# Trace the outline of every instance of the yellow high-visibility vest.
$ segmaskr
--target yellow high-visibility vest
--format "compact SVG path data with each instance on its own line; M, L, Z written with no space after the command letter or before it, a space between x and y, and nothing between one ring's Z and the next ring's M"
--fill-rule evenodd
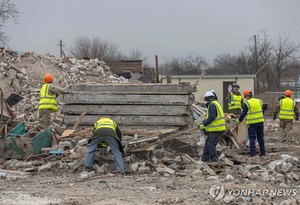
M221 106L218 102L219 101L213 101L209 104L208 109L209 110L210 104L214 104L217 110L217 116L214 121L213 121L208 125L205 128L206 131L209 132L225 131L226 129L226 125L225 121L224 114L223 110ZM209 115L208 111L207 111L206 115L206 119L207 119Z
M242 108L242 104L241 103L242 97L241 95L237 95L231 92L230 93L230 97L231 101L228 104L228 109L230 110L235 109L239 109L237 108L241 109ZM231 103L234 103L234 105L231 105Z
M56 97L57 97L56 94L49 94L49 88L50 84L47 83L43 85L40 91L40 99L38 108L39 110L44 109L52 109L52 111L56 111L58 109Z
M94 130L96 130L102 128L109 128L114 130L115 132L116 130L116 128L117 126L115 122L109 118L100 118L94 125Z
M292 99L287 97L281 100L280 101L280 106L279 119L288 119L293 120L295 117L294 109L295 105L295 101Z
M264 118L262 108L263 105L261 100L260 99L252 98L245 102L248 108L248 111L246 115L246 123L249 124L253 124L261 122L264 122Z

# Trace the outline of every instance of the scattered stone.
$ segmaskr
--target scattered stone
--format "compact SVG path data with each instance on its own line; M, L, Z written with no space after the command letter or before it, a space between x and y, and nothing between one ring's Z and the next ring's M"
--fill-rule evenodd
M232 175L228 174L227 173L226 180L227 182L231 182L235 179L234 178Z
M223 200L225 204L228 204L232 202L232 201L235 197L231 195L226 195L228 196L225 196Z

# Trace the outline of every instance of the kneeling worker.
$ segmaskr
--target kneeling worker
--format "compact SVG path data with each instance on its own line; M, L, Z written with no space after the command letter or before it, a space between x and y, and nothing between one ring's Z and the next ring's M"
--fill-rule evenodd
M94 159L93 158L99 143L103 142L107 144L111 149L112 153L114 157L114 163L116 168L116 172L120 173L124 173L125 171L123 157L122 159L123 148L121 143L122 139L122 134L120 130L117 125L112 119L108 118L101 117L94 125L94 129L92 137L92 139L88 148L84 164L86 170L88 171L92 171L93 167L93 163Z

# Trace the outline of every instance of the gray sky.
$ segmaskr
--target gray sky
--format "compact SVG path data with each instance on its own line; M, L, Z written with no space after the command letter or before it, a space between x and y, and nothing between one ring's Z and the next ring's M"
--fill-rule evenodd
M42 55L49 53L59 57L59 49L57 45L60 39L64 41L66 54L77 37L84 35L91 37L100 37L116 44L122 52L127 53L132 49L141 50L147 58L150 64L154 64L154 55L158 54L160 62L173 56L187 56L188 54L201 55L211 62L217 55L226 53L237 54L253 41L253 35L262 35L262 31L266 31L270 39L275 41L279 35L290 38L294 43L300 43L300 0L294 0L105 0L10 0L16 4L22 13L16 26L12 21L6 23L4 29L7 35L11 38L8 44L11 50L32 51Z

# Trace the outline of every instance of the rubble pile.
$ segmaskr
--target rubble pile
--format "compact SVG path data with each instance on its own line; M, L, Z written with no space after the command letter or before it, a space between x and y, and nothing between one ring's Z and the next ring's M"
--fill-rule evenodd
M58 59L53 56L49 55L44 56L36 54L32 52L16 53L18 52L1 49L0 52L0 85L4 92L4 98L8 97L13 93L20 94L24 99L12 108L17 120L24 120L29 122L33 122L37 120L37 111L39 96L38 92L43 83L43 77L45 73L51 73L54 77L54 84L59 85L62 87L68 87L75 84L84 83L109 83L113 84L124 83L128 83L128 80L122 77L119 77L113 74L108 66L104 62L97 59L85 60L80 60L73 58L68 58Z

